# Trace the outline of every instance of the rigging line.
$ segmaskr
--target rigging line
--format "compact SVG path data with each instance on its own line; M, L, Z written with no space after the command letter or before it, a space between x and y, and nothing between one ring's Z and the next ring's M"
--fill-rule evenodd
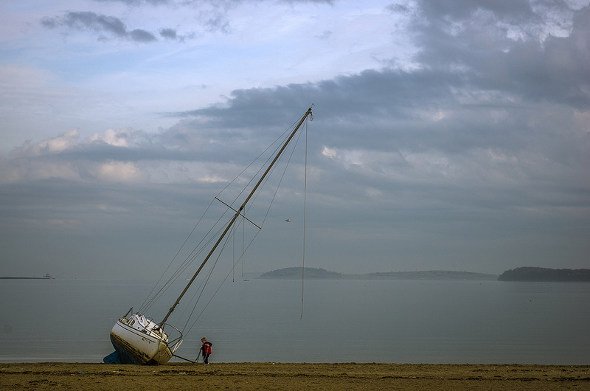
M230 270L220 284L203 308L199 313L192 324L190 326L187 331L186 329L186 324L184 329L183 330L183 334L188 334L194 327L200 319L203 314L213 300L216 296L221 288L227 280L231 272L231 270ZM191 315L192 317L192 312Z
M264 218L260 226L263 227L265 222L266 221L273 203L275 199L286 172L286 171L291 160L301 135L299 134L294 147L291 152L283 170L283 172L280 178L279 183L276 188L272 199L267 210ZM197 316L194 321L186 332L190 332L195 325L197 324L204 312L217 294L225 282L228 278L231 271L230 270L220 284L207 303L201 311ZM261 230L257 230L246 248L240 256L238 262L242 259L248 250L252 245L259 234L260 234ZM183 328L183 333L185 330ZM191 316L192 318L192 311Z
M204 313L210 304L211 303L227 280L232 270L228 271L228 272L215 291L203 308L199 313L191 325L188 330L186 330L186 335L191 331L201 318ZM246 251L249 249L261 231L257 230L255 234L247 246ZM240 257L238 261L240 260L245 253L245 251ZM183 333L185 331L183 328ZM196 308L196 304L195 306L194 308ZM192 312L191 315L192 317ZM185 327L186 328L186 324Z
M194 303L193 307L183 327L183 334L194 313L198 304L199 303L210 280L213 272L222 254L226 247L229 240L229 235L224 240L224 241L217 255L215 260L211 266L209 270L208 274L203 283L202 287L198 290L196 290L191 299ZM230 228L233 230L235 227ZM194 300L196 296L197 298L198 299ZM198 292L198 297L197 296Z
M260 166L257 171L250 179L246 185L242 187L242 189L236 196L230 205L233 205L238 199L254 181L258 179L260 174L265 168L272 159L281 146L281 143L278 143L273 152L268 156L264 162L260 164ZM271 145L275 144L278 140L277 138ZM281 141L285 139L282 137ZM267 150L271 147L269 146Z
M170 284L165 284L150 300L150 298L158 286L162 281L164 277L194 232L213 203L214 198L213 198L191 231L177 251L160 277L154 285L140 306L140 312L143 310L147 310L165 289L164 287ZM219 196L248 169L253 164L271 148L275 144L282 139L285 134L294 127L297 122L296 120L291 126L284 130L282 134L277 137L273 142L268 145L264 151L263 151L231 181L226 184L217 194ZM259 168L258 173L262 170ZM175 277L172 281L176 279Z
M229 271L207 303L195 319L188 330L186 331L187 335L192 329L196 325L207 308L214 298L218 293L223 285L227 280L231 271ZM238 263L253 244L258 236L262 230L257 230L238 260ZM268 216L268 212L270 209L270 205L267 211L266 216ZM184 328L183 331L184 334Z
M209 282L213 272L229 240L229 235L224 240L223 244L214 262L211 267L207 276L200 291L197 290L193 296L193 300L197 293L200 292L196 300L194 300L195 303L191 312L187 318L182 330L183 334L187 326L190 321L199 302L200 301L205 289ZM236 229L234 225L231 229L232 230ZM229 273L223 281L225 282Z
M215 195L219 196L233 183L257 161L274 145L279 141L283 139L285 134L291 130L297 122L296 120L290 127L286 129L272 142L253 160L233 179L229 182L226 185L223 189ZM258 172L261 170L259 168Z
M219 217L217 221L202 238L201 240L193 249L185 259L178 267L175 271L168 279L160 289L153 297L145 306L148 307L170 286L194 259L203 249L203 245L204 246L211 242L213 238L210 238L207 243L203 243L211 233L227 212L226 211ZM211 205L214 199L212 199L209 206ZM201 247L199 251L200 245ZM219 233L220 231L216 232Z
M231 234L232 240L231 250L232 252L232 259L231 257L232 269L231 267L232 273L231 278L232 282L236 282L236 230L232 228L232 236Z
M210 202L205 211L200 218L182 244L173 258L142 304L140 309L148 309L151 305L159 296L164 291L177 279L177 273L174 273L159 291L155 294L150 301L150 298L159 284L161 283L165 275L184 247L189 239L192 235L213 203L214 197ZM295 125L288 128L271 143L235 177L224 186L216 195L219 196L233 183L269 150L279 141L283 139L285 134ZM234 200L234 203L240 195L244 192L247 187L261 171L264 166L263 166L257 170L257 174L251 179ZM196 245L191 254L200 246L203 241L215 226L215 224L203 238L200 243ZM191 258L190 254L181 265L179 269L183 267L184 263ZM275 151L280 147L280 143L275 149ZM267 163L270 159L270 156L266 161Z
M237 196L236 196L231 204L232 205L236 202L239 197L243 194L248 187L259 175L265 167L267 163L271 160L278 150L280 149L282 142L285 138L285 134L291 131L295 125L297 121L296 121L288 128L278 137L271 143L267 147L259 156L255 159L237 176L217 194L219 195L228 188L230 184L236 181L243 173L266 153L272 146L276 144L276 146L272 152L261 165L256 174L252 176L248 183L244 186ZM265 182L269 179L267 178ZM281 141L281 143L277 142ZM245 212L244 215L245 218Z
M248 169L266 153L270 150L272 146L276 144L276 146L272 152L268 156L248 182L234 199L231 205L243 194L250 184L256 180L261 172L263 171L267 164L271 161L286 139L285 134L290 134L296 125L299 120L295 120L291 126L286 129L271 143L245 168L233 179L216 195L219 196Z
M273 141L246 167L231 181L216 195L220 196L223 191L224 191L234 182L240 177L256 162L276 144L276 146L273 151L268 156L248 182L234 199L233 204L244 192L247 188L258 176L262 172L266 165L272 158L280 148L282 142L286 137L285 135L289 133L293 129L297 122L296 120L291 126L286 129Z
M159 324L163 326L188 290L195 279L212 256L230 229L234 224L239 216L239 213L235 213L225 228L208 253L182 291ZM270 171L287 147L289 143L295 135L302 124L312 113L310 107L300 119L296 126L292 131L289 136L284 142L262 175L254 186L250 191L240 206L238 211L242 210L244 207L250 200L256 191L264 181Z
M206 246L212 242L218 234L222 231L224 227L222 225L215 233L209 237L208 241L202 244L195 247L167 282L164 290L168 288L173 282L177 280L196 258L207 248ZM206 235L203 240L207 238L208 235ZM218 224L216 223L213 228Z
M284 169L276 188L271 202L264 217L263 221L260 226L262 227L267 218L268 214L280 187L284 178L287 169L289 165L295 151L299 143L301 137L301 133L299 133L293 145L288 159L286 160ZM257 199L258 194L255 194L252 200L252 204ZM264 183L266 183L270 180L270 175L266 178ZM272 173L275 169L273 166Z
M225 228L222 225L217 231L213 232L213 230L219 223L223 217L227 214L227 209L203 237L199 243L195 246L187 256L183 262L169 279L166 283L169 285L179 278L186 269L207 247L211 242L215 240L216 236ZM205 243L205 241L208 237L208 239Z
M189 254L154 295L151 299L147 300L142 307L144 310L148 310L153 304L178 278L186 269L198 254L203 251L205 246L212 241L214 237L212 237L205 243L203 243L211 233L227 212L226 211L219 217L217 221L202 238L200 242L194 247ZM201 217L201 219L204 217L214 200L214 197L210 202L205 212ZM160 284L165 274L163 274L158 284ZM220 229L216 232L219 233ZM199 246L201 247L199 251Z
M242 254L244 254L245 242L245 221L246 220L242 219ZM242 260L241 265L241 275L243 281L244 279L244 260ZM245 207L244 209L244 215L245 213ZM240 258L241 260L241 255Z
M230 229L234 224L239 216L236 212L225 227L223 231L207 254L174 303L170 308L160 323L161 327L164 325L180 301L186 293L205 265L213 255L218 246L219 246ZM266 168L264 172L250 191L237 211L242 210L250 200L256 191L262 184L275 163L277 162L286 148L297 132L299 128L311 113L311 109L310 107L299 120L296 127L291 132L288 137L283 143L272 160Z
M306 228L307 220L306 222L307 210L307 175L308 153L308 124L306 121L305 128L305 143L304 166L304 191L303 214L303 246L302 253L301 286L301 306L300 319L304 318L303 317L304 305L304 284L305 268L306 246Z
M257 172L243 188L240 192L235 198L231 205L233 205L240 196L247 188L258 176L265 166L272 158L278 149L280 148L281 144L278 144L273 152L260 167ZM302 134L298 134L296 141L290 155L289 162ZM235 238L235 226L231 228L232 236ZM235 254L232 262L232 270L234 270L235 266ZM270 175L264 180L263 185L269 181ZM279 140L283 141L284 137L276 140L271 144L271 146ZM251 202L253 204L258 194L255 194ZM259 229L261 229L262 225L266 220L266 216L268 216L268 209L264 220ZM245 209L244 211L244 215L242 220L246 219L245 216ZM235 240L234 241L234 255L235 253ZM235 281L235 277L232 277L232 281L236 282ZM274 170L274 166L271 170L271 174ZM280 181L284 176L284 171L282 176ZM242 225L245 225L245 221L243 221ZM239 257L242 258L243 254ZM285 172L287 167L285 166ZM267 146L267 151L269 148ZM277 189L278 192L278 186ZM276 191L275 194L276 197ZM243 271L242 274L243 277Z
M151 307L156 300L175 282L195 259L199 256L201 252L205 250L207 245L211 243L219 233L223 230L224 226L218 229L213 235L209 236L213 230L219 222L225 215L227 212L226 210L217 221L202 238L200 243L195 247L183 262L169 278L156 294L146 305L146 310ZM208 241L203 243L206 238L209 237Z
M226 211L217 221L213 226L207 233L203 238L199 244L198 243L185 260L156 294L145 306L146 311L163 293L166 290L171 286L173 282L177 280L198 255L200 253L204 250L204 247L206 245L212 241L214 237L211 237L204 245L203 242L211 232L213 229L225 215ZM262 168L259 169L257 174L252 177L249 182L242 190L239 194L234 201L235 202L253 180L257 177L260 172ZM297 146L302 135L298 133L296 141L293 147L289 159L289 163ZM264 150L267 151L275 142L283 137L279 137L268 147ZM271 203L266 213L264 221L266 221L268 214L270 210ZM280 182L273 198L273 201L276 196L276 192L278 191L278 187L280 187ZM214 199L214 197L208 206L207 210L209 209ZM227 185L222 191L217 194L220 195L229 185ZM219 233L224 228L222 227L216 232ZM272 156L271 156L265 160L268 162ZM281 182L284 175L284 171L281 178ZM265 181L265 184L269 179L268 177ZM285 168L285 172L288 165L288 162ZM274 149L276 153L276 151L279 147ZM202 245L204 246L200 248L198 247ZM238 178L236 177L232 182ZM258 159L262 155L259 155ZM250 166L254 163L252 162ZM256 194L254 198L256 198Z
M248 167L261 158L272 146L276 144L275 149L268 156L254 175L250 179L247 184L243 187L239 194L235 197L231 205L233 205L236 201L245 191L251 183L255 181L255 180L276 154L281 147L283 143L287 138L286 134L290 134L296 125L298 121L298 119L280 135L270 144L267 147L254 161L250 163ZM234 181L246 171L245 168L232 182ZM282 141L279 143L277 142Z
M189 239L193 234L197 227L201 222L204 217L210 208L212 204L214 199L212 199L203 213L188 235L183 242L170 262L158 280L153 287L140 307L140 312L146 306L149 299L154 292L157 287L162 281L165 275L168 271L186 244Z
M266 221L273 204L283 180L288 167L296 147L298 144L301 135L299 134L295 142L294 147L291 152L286 162L285 167L277 185L272 198L267 209L264 217L261 223L261 227L263 227ZM255 234L250 242L240 257L240 259L242 258L253 243L256 238L260 234L261 230L257 230Z

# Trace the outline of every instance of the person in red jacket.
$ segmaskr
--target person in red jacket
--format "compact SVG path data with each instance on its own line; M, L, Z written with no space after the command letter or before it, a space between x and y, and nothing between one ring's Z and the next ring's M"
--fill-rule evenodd
M207 340L206 337L202 337L201 340L201 344L200 353L202 354L204 363L207 364L209 363L209 357L212 353L212 343Z

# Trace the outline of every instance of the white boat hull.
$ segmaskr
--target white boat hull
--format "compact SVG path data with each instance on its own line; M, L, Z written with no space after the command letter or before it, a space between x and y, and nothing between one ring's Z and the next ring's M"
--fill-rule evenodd
M130 315L132 316L120 318L113 327L110 334L111 341L122 363L145 364L165 364L170 360L180 343L176 343L172 348L168 345L168 335L163 331L152 321L138 314Z

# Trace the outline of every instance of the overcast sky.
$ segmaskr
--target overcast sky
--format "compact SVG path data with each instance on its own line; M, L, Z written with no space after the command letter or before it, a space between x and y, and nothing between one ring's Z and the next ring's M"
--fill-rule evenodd
M306 1L79 0L43 1L23 0L0 2L0 275L38 275L49 273L62 278L153 278L159 275L215 193L314 103L314 120L308 126L308 232L306 265L342 272L406 271L439 269L497 273L519 266L590 268L590 1L558 0ZM302 193L301 158L295 158L293 181L274 207L260 244L248 258L248 271L265 271L299 264Z

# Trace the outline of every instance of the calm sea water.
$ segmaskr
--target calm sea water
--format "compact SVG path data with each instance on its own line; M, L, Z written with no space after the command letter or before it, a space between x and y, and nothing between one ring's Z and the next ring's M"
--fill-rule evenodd
M304 312L301 320L301 281L253 280L226 283L197 324L188 334L178 355L195 358L200 337L205 334L214 344L213 361L224 362L260 361L289 362L346 362L590 364L590 283L524 283L489 281L411 281L309 280L305 281ZM57 280L0 280L0 361L63 361L98 362L112 350L108 335L113 323L132 305L139 305L152 287L152 282ZM159 321L170 302L153 309L153 317Z

